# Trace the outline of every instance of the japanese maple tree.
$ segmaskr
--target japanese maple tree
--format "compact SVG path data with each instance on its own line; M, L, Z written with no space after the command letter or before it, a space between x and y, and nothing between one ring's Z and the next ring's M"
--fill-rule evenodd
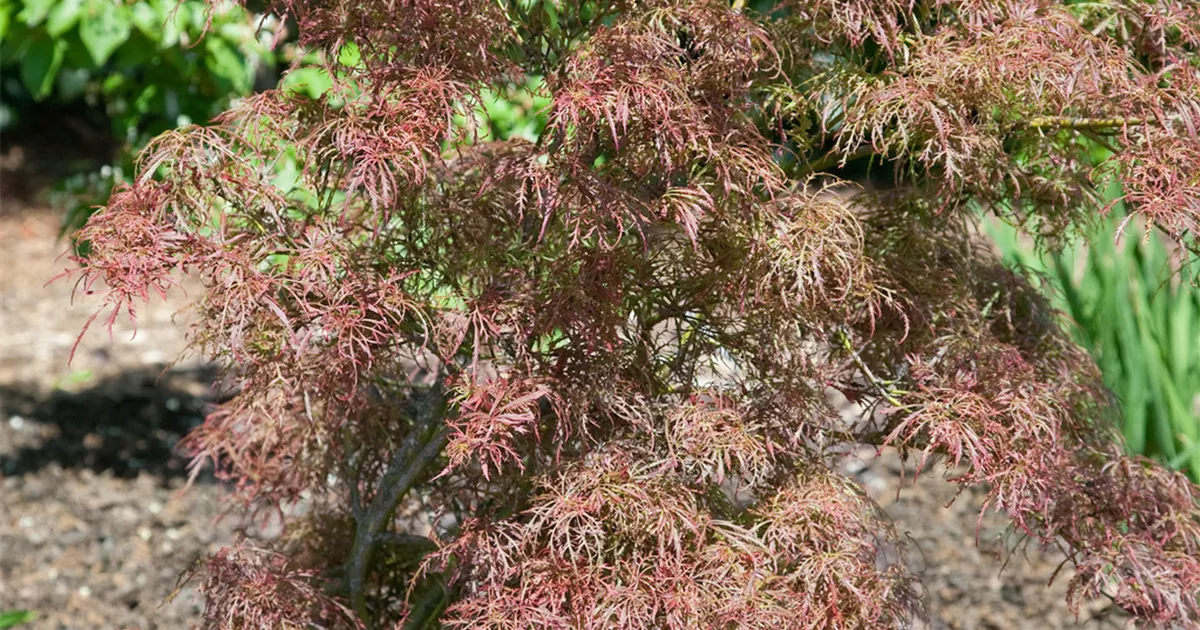
M300 47L320 53L334 84L319 99L282 89L249 97L208 126L164 134L142 153L139 176L85 226L80 290L103 288L111 318L168 289L178 268L203 281L192 338L197 349L225 366L237 392L185 440L197 470L211 464L251 511L294 505L280 541L225 550L203 571L207 628L869 628L902 626L920 612L914 577L886 551L900 545L877 506L831 465L848 445L896 446L923 463L944 456L961 486L980 485L1020 532L1071 550L1071 604L1106 595L1146 624L1200 623L1200 492L1180 474L1123 451L1110 402L1091 359L1059 330L1054 313L1026 280L1001 266L971 227L980 210L1020 224L1050 247L1111 208L1114 181L1133 215L1193 250L1200 221L1200 5L1193 1L743 0L270 0L269 8L295 26ZM524 134L506 134L480 114L496 97L546 102ZM838 178L868 163L887 184L859 188ZM858 404L853 415L830 402L835 390ZM282 160L295 160L298 176L280 176Z

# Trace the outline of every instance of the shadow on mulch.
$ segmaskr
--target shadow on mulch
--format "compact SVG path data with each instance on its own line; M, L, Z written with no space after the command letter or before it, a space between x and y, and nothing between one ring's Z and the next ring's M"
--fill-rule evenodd
M0 385L0 418L12 424L14 417L20 422L31 421L41 436L0 454L0 476L17 476L36 471L53 463L65 469L87 469L97 472L109 471L118 478L134 478L144 471L165 480L187 475L187 459L175 450L179 440L202 421L211 406L221 400L211 388L217 377L217 370L209 367L167 370L144 368L128 370L102 380L82 391L72 392L57 390L48 393L36 386L20 384Z

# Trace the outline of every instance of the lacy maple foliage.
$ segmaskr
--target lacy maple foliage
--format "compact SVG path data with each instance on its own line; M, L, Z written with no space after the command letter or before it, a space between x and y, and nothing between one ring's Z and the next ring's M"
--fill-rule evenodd
M268 8L294 23L301 48L323 53L334 86L318 99L280 89L249 97L208 126L166 133L143 152L138 177L85 226L80 290L104 288L112 318L169 287L179 268L203 280L193 344L226 367L237 392L185 440L196 469L212 464L250 510L304 503L272 550L245 546L214 557L204 579L206 627L535 628L870 628L903 626L921 610L886 517L830 464L847 444L893 445L924 459L946 457L961 485L982 485L1022 533L1070 549L1072 604L1105 595L1149 625L1200 623L1200 492L1177 473L1123 452L1108 398L1092 361L1059 331L1053 312L1025 279L1004 269L970 228L981 208L1019 223L1050 245L1111 207L1103 192L1119 181L1129 210L1190 249L1200 224L1200 5L1188 0L790 0L723 3L713 0L270 0ZM549 100L534 140L481 135L471 121L489 94L525 90ZM869 161L895 184L858 190L835 173ZM834 389L856 401L862 413L850 417L830 403ZM285 186L274 165L290 155L302 171Z

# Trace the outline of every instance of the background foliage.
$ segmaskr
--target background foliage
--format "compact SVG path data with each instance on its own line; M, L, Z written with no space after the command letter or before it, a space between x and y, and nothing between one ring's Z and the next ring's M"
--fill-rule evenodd
M68 225L78 227L94 205L105 203L114 184L124 181L131 171L133 153L158 133L187 124L204 123L228 107L232 99L273 84L277 54L270 45L279 23L231 2L208 3L198 0L1 0L0 5L0 72L5 77L0 89L0 128L12 132L23 124L45 124L32 115L47 104L70 107L111 135L116 147L109 163L72 173L60 185L59 201L69 209Z

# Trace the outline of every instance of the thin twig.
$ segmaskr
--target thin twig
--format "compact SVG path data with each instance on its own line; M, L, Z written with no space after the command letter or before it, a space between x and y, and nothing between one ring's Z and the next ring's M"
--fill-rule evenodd
M866 380L871 384L888 403L897 408L903 408L904 404L899 399L905 392L888 388L888 383L876 377L863 360L851 342L849 336L843 331L838 331L838 336L842 345Z

